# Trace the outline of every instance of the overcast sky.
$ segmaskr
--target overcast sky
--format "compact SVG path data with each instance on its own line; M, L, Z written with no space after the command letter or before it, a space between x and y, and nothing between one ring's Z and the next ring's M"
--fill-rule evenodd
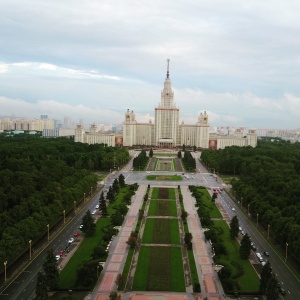
M125 110L134 110L138 122L154 121L154 109L160 101L160 95L166 75L166 59L170 57L170 76L174 91L174 100L180 111L180 121L194 125L200 112L208 111L210 126L244 126L254 128L271 128L292 129L299 128L300 106L300 0L258 0L245 1L221 0L177 0L154 0L150 1L136 0L1 0L0 8L0 116L9 116L39 118L43 113L54 119L69 117L75 122L112 124L123 122Z

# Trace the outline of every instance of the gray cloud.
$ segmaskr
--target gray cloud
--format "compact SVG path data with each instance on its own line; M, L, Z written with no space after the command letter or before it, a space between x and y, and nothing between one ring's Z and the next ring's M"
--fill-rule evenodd
M1 48L0 77L0 99L11 99L2 103L1 113L18 110L9 106L8 102L19 101L23 106L23 114L42 109L44 103L52 103L53 117L64 114L67 107L75 118L96 121L95 111L103 119L110 113L109 121L119 122L123 121L123 112L128 108L132 109L145 120L149 119L159 101L165 75L166 58L171 58L171 77L175 91L175 101L181 110L181 118L196 122L197 115L202 109L210 112L212 125L239 125L255 127L297 128L298 122L300 64L298 32L300 28L300 4L296 1L259 1L237 2L233 0L199 1L194 0L180 1L151 1L147 3L138 0L66 1L11 0L0 2L0 44Z

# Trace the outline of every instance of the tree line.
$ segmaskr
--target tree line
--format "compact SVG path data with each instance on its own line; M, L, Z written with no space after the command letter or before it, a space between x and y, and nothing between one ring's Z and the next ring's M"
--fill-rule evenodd
M109 147L102 145L92 145L77 143L65 138L49 139L39 139L28 136L0 137L0 218L1 222L0 231L0 261L6 261L11 262L28 248L29 240L35 241L47 232L47 224L53 225L66 213L72 209L75 201L79 202L83 200L84 193L88 194L97 183L98 176L91 172L108 170L117 163L121 165L129 160L129 154L126 149Z
M284 247L288 244L289 254L292 254L297 261L300 262L300 171L300 143L296 143L292 144L282 140L270 140L265 140L259 141L256 148L246 147L228 147L222 150L213 151L209 150L203 151L201 157L202 162L210 169L214 169L219 173L231 175L235 175L231 183L233 192L244 208L248 210L253 219L257 220L264 228L269 230L270 237L274 238L280 244Z

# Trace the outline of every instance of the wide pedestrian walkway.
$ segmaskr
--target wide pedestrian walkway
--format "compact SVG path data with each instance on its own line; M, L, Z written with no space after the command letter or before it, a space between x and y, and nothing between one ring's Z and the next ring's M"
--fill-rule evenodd
M201 294L203 298L207 297L207 300L217 300L224 299L224 294L222 286L220 282L217 274L213 267L212 251L209 244L205 242L205 238L203 229L201 226L200 222L195 206L195 200L192 196L187 186L181 186L181 191L183 198L184 207L186 212L188 213L187 222L189 230L193 237L193 248L194 256L201 287Z
M96 299L98 300L107 299L107 295L112 291L116 290L116 281L118 274L122 273L123 268L126 261L129 246L126 243L132 231L134 231L136 224L138 220L139 210L142 206L143 198L145 194L147 189L147 185L140 185L138 189L132 199L131 206L129 210L121 228L118 234L112 243L110 248L109 255L107 259L103 270L100 276L99 283L95 288L92 297L89 299Z

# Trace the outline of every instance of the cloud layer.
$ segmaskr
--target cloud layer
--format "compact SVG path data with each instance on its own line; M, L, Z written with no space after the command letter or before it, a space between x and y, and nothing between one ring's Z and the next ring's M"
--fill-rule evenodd
M206 110L209 114L210 124L224 126L244 126L256 128L299 128L300 84L300 57L299 53L300 5L297 1L258 1L238 2L233 0L223 1L173 1L169 0L144 2L135 0L69 1L6 0L0 3L1 16L0 21L1 52L0 61L0 116L9 115L36 117L44 113L58 120L70 115L75 122L82 118L86 123L121 123L127 108L135 111L138 121L147 121L154 116L154 108L159 102L166 70L166 57L171 59L170 71L177 105L181 110L180 117L187 123L195 123L200 112Z

